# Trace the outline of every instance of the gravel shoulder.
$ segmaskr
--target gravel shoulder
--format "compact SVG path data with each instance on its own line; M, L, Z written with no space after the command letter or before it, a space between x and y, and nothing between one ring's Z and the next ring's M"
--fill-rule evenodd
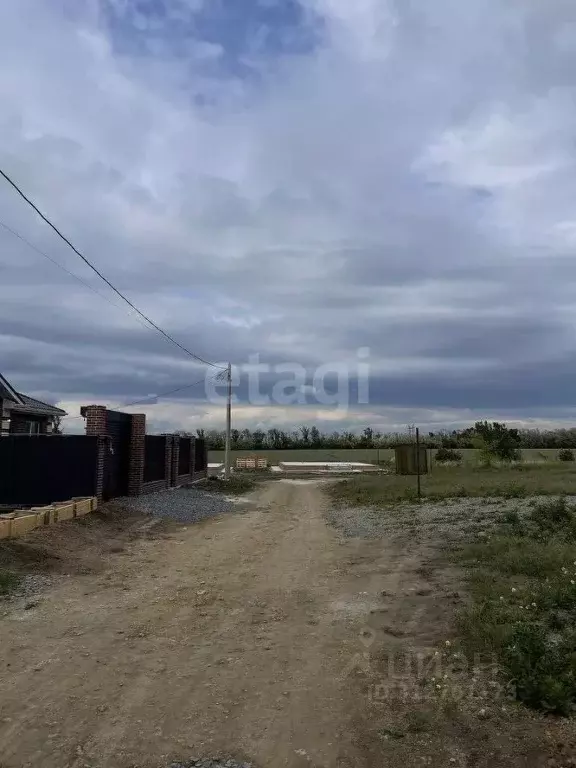
M173 488L137 497L127 497L116 500L118 504L124 508L140 513L164 519L187 523L197 522L212 517L238 511L238 506L246 502L242 500L229 498L218 493L213 493L194 487L188 488Z

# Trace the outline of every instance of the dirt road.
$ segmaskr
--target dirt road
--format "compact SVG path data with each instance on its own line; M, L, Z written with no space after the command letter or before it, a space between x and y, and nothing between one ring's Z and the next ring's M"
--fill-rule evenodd
M338 537L323 521L318 488L313 484L274 483L260 494L255 510L180 529L169 538L135 543L128 555L113 557L109 573L72 579L50 593L34 611L16 611L0 622L1 655L10 663L1 670L0 751L3 766L41 765L47 768L69 766L156 766L190 755L236 754L264 765L308 766L308 755L317 765L336 765L340 757L354 764L354 748L346 734L350 709L343 674L358 634L339 620L332 605L355 600L355 583L341 574Z
M387 650L407 643L411 649L433 649L447 634L453 601L449 574L434 582L425 567L430 541L413 534L388 540L343 539L324 519L325 499L318 481L278 481L262 487L247 511L175 529L168 537L134 541L126 551L111 555L104 572L61 578L33 610L18 604L0 619L0 763L3 768L38 766L45 768L155 768L193 756L233 756L262 767L321 768L393 765L540 765L541 752L521 763L509 758L507 747L487 761L468 762L463 744L486 738L481 726L477 736L453 724L432 734L414 730L414 742L393 728L398 706L373 700L372 693Z

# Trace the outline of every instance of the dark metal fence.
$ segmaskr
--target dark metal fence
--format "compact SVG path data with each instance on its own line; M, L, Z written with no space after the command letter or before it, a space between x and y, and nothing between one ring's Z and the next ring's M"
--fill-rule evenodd
M144 483L162 480L166 478L166 436L146 435L145 440Z
M178 472L179 475L185 475L191 472L191 438L180 438L179 443Z
M126 495L128 491L130 452L131 428L131 418L129 414L113 411L107 411L107 431L109 439L104 463L103 496L104 500Z
M37 506L70 499L75 496L91 496L96 494L98 459L98 437L79 435L60 436L56 435L8 435L0 437L0 505Z
M206 470L207 466L207 452L205 440L198 437L195 441L194 471L197 472Z

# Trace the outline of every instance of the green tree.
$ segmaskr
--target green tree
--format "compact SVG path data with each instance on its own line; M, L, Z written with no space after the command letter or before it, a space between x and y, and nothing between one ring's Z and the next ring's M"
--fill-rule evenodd
M310 433L310 439L312 447L316 448L321 447L324 441L324 436L321 434L316 426L312 426Z
M374 430L370 427L366 427L363 431L363 435L361 439L362 446L368 448L372 448L374 444Z
M53 419L52 430L52 434L57 435L63 435L62 416L55 416Z
M504 423L483 421L475 423L474 432L479 443L478 447L482 450L487 458L495 458L505 461L511 461L519 458L520 454L519 449L521 445L521 441L519 433L517 429L510 429Z
M253 446L255 450L261 450L264 446L266 435L262 430L258 429L254 431L252 436Z

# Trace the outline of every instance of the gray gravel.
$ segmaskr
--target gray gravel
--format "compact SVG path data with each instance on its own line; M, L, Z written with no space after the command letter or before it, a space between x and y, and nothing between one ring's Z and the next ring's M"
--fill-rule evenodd
M25 575L24 575L14 593L15 596L20 597L28 597L47 590L54 583L54 579L50 574L36 573L30 573Z
M447 541L474 535L482 535L482 531L487 531L500 521L505 511L515 510L521 515L528 514L534 504L556 498L551 496L533 496L533 497L514 499L492 498L467 498L449 499L438 502L428 502L424 500L419 504L406 503L382 508L368 507L353 507L335 503L325 510L325 519L346 537L355 538L378 538L391 535L400 534L442 537ZM576 497L567 497L568 503L576 503Z
M391 527L387 522L388 515L369 507L350 507L338 505L333 505L326 510L325 515L329 523L339 530L345 537L356 538L365 538L380 537Z
M195 488L177 488L158 492L137 497L125 497L117 500L117 503L134 510L157 517L182 522L194 522L218 515L238 511L238 504L220 494L211 493Z
M217 758L191 758L190 760L183 762L174 762L170 764L169 768L253 768L252 763L246 762L240 762L233 759Z

